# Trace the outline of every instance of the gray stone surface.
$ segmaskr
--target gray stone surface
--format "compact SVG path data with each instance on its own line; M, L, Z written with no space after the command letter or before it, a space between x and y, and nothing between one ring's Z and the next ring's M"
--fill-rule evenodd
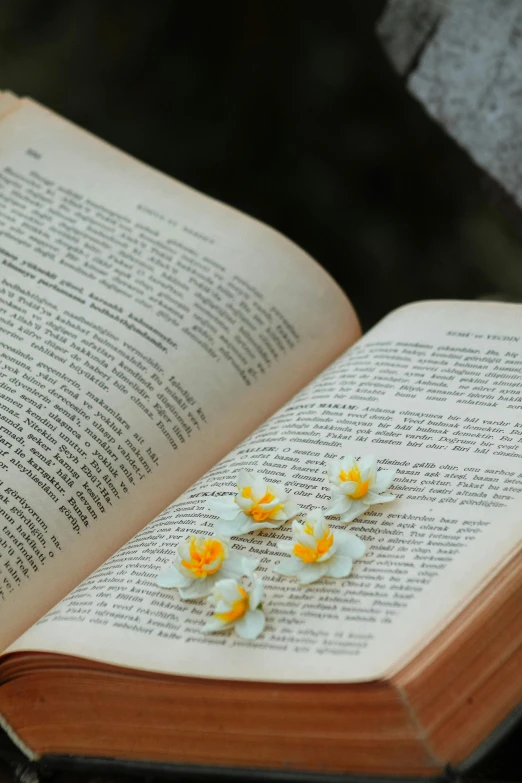
M488 174L501 184L518 205L522 207L522 3L518 0L430 0L426 3L409 0L393 0L378 24L379 35L397 69L403 73L414 64L407 76L407 89L420 100L427 110ZM420 15L425 21L415 24ZM419 10L421 6L425 11L424 18Z
M380 18L377 27L377 32L387 53L395 68L399 73L404 74L409 70L419 53L436 29L450 0L389 0L386 10Z

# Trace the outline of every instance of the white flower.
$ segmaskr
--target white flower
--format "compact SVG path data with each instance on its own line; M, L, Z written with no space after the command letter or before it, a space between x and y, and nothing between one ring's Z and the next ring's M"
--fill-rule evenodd
M331 484L331 500L326 515L339 515L341 522L349 523L368 510L371 505L385 503L395 500L395 496L385 492L390 487L396 472L392 470L377 470L377 461L375 456L366 456L357 461L350 454L341 459L330 462L328 466L328 477Z
M178 544L174 566L159 574L156 581L160 587L169 588L178 588L181 598L185 600L196 599L210 595L217 581L227 578L240 578L245 575L250 577L259 564L258 560L249 559L231 551L229 543L226 539L216 537L206 538L193 536Z
M207 633L225 630L234 627L238 636L245 639L253 639L258 637L263 631L265 624L265 615L260 607L263 597L263 586L261 580L252 577L252 589L248 593L235 579L228 579L220 580L214 587L208 601L215 606L215 611L212 617L203 628L203 632Z
M232 536L239 535L263 529L275 529L297 514L299 509L293 497L287 493L281 484L267 484L259 474L251 474L245 470L240 470L238 477L238 494L225 498L212 498L208 500L209 509L220 518L215 524L215 530L218 535Z
M291 555L291 559L282 561L276 565L273 572L285 576L295 576L302 586L319 580L324 576L338 578L348 577L352 569L353 561L362 557L367 549L364 542L356 535L341 531L332 532L320 509L308 513L303 526L296 521L292 522L293 542L278 542L278 548Z

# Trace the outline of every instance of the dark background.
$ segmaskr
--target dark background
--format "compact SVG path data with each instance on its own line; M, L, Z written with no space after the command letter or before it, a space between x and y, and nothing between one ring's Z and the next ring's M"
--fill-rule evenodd
M223 3L183 3L167 0L143 2L98 0L2 0L0 4L0 86L37 100L127 152L190 185L270 224L302 246L334 275L353 300L365 328L402 303L425 298L473 298L490 294L522 299L522 245L492 201L483 176L406 91L381 50L373 30L384 0L346 0L342 3L255 0Z

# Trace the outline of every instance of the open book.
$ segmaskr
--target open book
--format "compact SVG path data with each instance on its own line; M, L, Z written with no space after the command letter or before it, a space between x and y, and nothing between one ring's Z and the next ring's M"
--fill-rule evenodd
M448 763L465 762L516 708L522 692L522 502L522 308L516 305L448 301L416 303L392 313L362 338L351 302L316 262L278 233L146 167L29 100L0 94L0 707L4 727L30 758L70 754L228 767L434 776ZM273 573L278 541L290 539L290 525L233 539L234 548L261 561L267 626L258 640L242 640L234 632L205 635L200 630L210 610L204 601L182 601L177 591L158 588L156 576L172 563L178 543L191 535L211 535L215 521L207 499L237 492L237 473L244 467L292 490L304 511L328 505L327 462L347 454L377 456L380 467L395 469L394 502L373 507L349 528L367 543L367 552L347 579L326 579L307 587Z

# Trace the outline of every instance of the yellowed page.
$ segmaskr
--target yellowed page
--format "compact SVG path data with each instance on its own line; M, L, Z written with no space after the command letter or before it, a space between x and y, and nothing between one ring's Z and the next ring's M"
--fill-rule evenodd
M17 109L20 104L20 99L16 95L11 92L7 91L0 91L0 120L2 120L4 116L13 111Z
M519 547L522 537L522 424L522 306L463 302L429 302L410 306L392 313L170 507L14 645L13 650L38 649L67 653L125 666L184 675L283 681L357 681L379 678L409 657L451 619ZM347 579L329 579L304 587L271 571L280 558L276 543L289 539L290 525L233 539L235 549L262 561L258 572L265 582L267 627L258 641L244 641L231 632L206 636L200 631L211 610L204 602L182 602L176 592L156 587L155 576L172 562L177 543L189 534L210 534L214 518L207 506L208 496L235 492L238 469L256 470L294 490L303 509L326 507L329 495L324 463L345 454L377 454L380 467L398 470L391 488L398 500L374 507L349 528L365 540L369 550ZM334 517L333 530L342 527Z
M272 230L140 164L33 103L25 100L0 122L0 648L7 645L116 550L358 337L359 327L349 301L326 273L301 250Z

